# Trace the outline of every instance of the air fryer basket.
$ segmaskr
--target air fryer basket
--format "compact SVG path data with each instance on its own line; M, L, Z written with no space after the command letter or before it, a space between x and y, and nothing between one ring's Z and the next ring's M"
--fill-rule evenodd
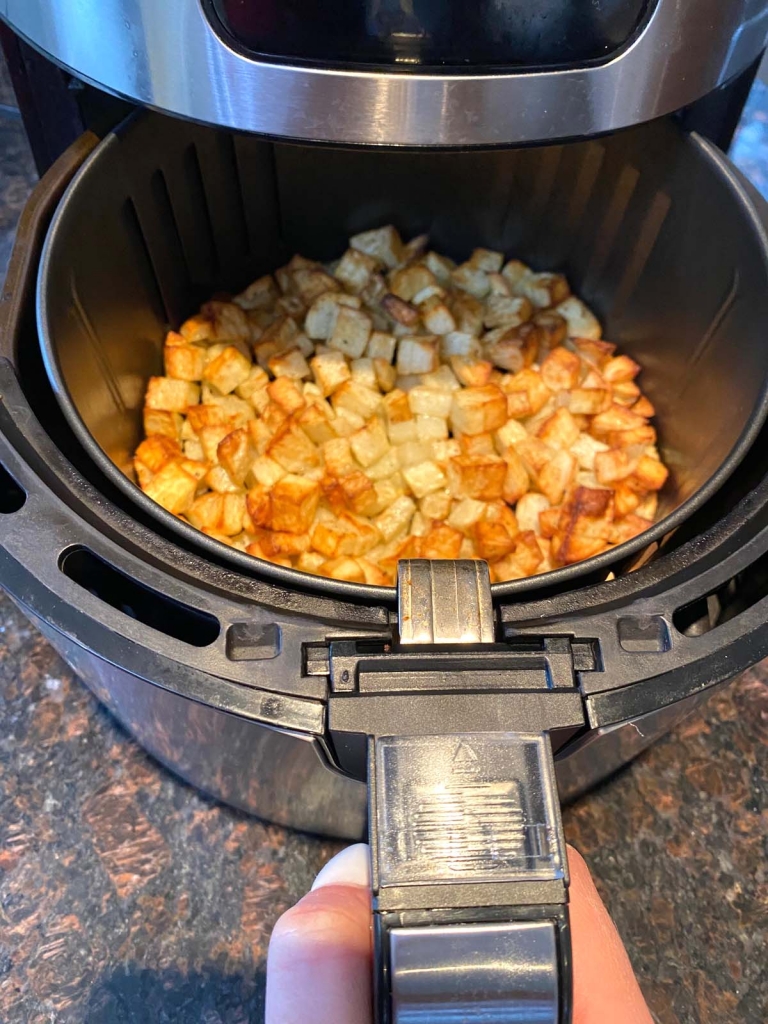
M324 261L338 256L353 232L392 221L406 237L427 231L435 248L461 260L477 244L505 251L541 269L560 269L605 322L605 335L643 365L642 385L657 409L661 453L672 474L659 503L662 519L643 535L593 559L542 576L494 586L500 596L622 567L633 555L670 532L717 491L745 454L765 418L768 399L768 261L766 235L754 202L721 153L699 138L683 134L672 122L662 122L595 141L526 149L463 153L347 150L293 145L216 131L142 112L105 140L78 174L62 202L49 231L38 281L38 319L47 368L56 396L78 438L105 474L170 531L252 572L254 560L203 535L156 505L131 481L131 455L141 436L141 409L147 377L161 371L163 337L216 291L234 292L298 252ZM311 577L262 562L263 573L284 583L360 592L361 586Z

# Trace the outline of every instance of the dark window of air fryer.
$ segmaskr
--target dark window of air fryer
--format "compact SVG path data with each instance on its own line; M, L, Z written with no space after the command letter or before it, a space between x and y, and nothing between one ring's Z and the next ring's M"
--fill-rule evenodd
M489 67L569 65L608 57L627 42L653 0L333 0L211 0L227 31L252 53L273 59L288 58L326 64L363 64L432 67Z

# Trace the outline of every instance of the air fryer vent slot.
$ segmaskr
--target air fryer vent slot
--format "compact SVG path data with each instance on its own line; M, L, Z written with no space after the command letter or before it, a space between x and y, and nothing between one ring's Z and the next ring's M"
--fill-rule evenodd
M18 512L25 504L28 496L6 469L0 463L0 515L8 515Z
M690 637L702 636L749 610L768 595L768 554L761 557L744 571L736 575L708 594L687 605L683 606L674 613L673 624L680 633Z
M215 617L177 601L146 586L120 572L87 548L79 546L65 551L60 559L59 568L65 576L100 600L128 616L158 631L192 646L202 648L214 643L220 632L220 624Z

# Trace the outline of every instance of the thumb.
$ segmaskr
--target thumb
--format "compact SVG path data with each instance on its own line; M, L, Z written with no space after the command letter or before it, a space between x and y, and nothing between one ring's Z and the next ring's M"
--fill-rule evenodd
M272 934L268 954L265 1024L366 1024L372 1019L371 970L371 893L369 849L366 844L358 844L344 850L327 864L317 876L311 892L279 919Z

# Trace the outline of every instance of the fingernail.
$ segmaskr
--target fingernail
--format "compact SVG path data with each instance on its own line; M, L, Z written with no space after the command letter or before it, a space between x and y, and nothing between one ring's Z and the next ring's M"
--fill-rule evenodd
M322 887L334 885L360 886L370 888L371 884L370 851L368 844L360 843L348 847L331 859L319 872L312 886L313 891Z

